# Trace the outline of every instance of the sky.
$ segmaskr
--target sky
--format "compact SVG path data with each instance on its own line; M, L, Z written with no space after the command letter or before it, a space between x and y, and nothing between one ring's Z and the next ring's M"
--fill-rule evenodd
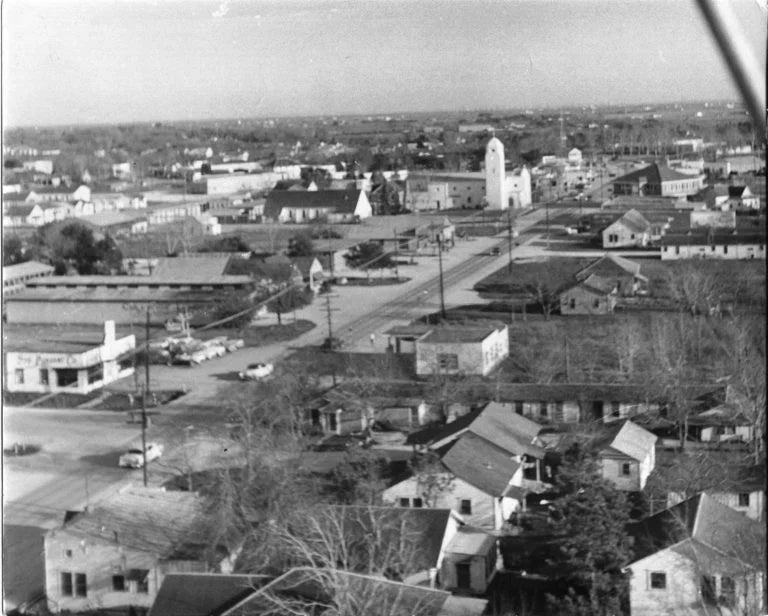
M738 99L737 91L693 0L304 0L216 0L3 0L2 5L2 106L4 126L22 126L232 118L525 108L702 100ZM729 0L745 35L764 67L766 56L766 0Z

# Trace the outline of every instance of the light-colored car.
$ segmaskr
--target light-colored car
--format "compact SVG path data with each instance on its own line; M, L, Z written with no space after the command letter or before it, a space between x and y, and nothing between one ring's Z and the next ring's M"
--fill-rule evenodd
M258 380L263 379L271 375L274 369L273 363L256 363L255 364L251 364L243 371L239 373L239 378L242 380Z
M207 359L210 359L224 356L227 352L225 346L218 344L208 346L201 350Z
M245 346L245 343L243 339L229 339L224 342L225 349L229 352L233 352Z
M120 456L119 461L119 467L140 468L144 465L144 457L140 446L138 447L129 449L126 453ZM146 443L146 461L149 462L158 458L163 454L163 445L153 442Z

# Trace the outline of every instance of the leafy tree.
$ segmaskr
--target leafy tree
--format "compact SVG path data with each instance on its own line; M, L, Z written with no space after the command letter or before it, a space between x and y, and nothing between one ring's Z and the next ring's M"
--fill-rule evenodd
M6 266L21 263L29 260L29 257L25 253L23 241L16 234L8 234L3 239L3 265Z
M312 235L306 232L302 232L296 234L288 240L288 246L287 255L291 257L304 257L314 255L314 247Z
M426 507L436 507L438 501L443 494L451 490L456 478L441 464L439 455L433 452L429 452L421 456L415 457L409 462L409 466L417 480L419 493Z
M197 252L250 252L250 245L237 235L233 235L207 239L197 250Z
M243 328L249 325L254 314L248 310L254 307L252 302L245 294L233 292L218 297L213 307L204 315L206 320L210 322L222 320L238 315L220 326L227 328Z
M33 253L50 262L56 269L56 273L65 273L73 268L79 275L111 274L122 270L122 254L112 238L107 234L97 242L91 229L79 222L67 222L63 224L51 224L41 227L36 233L33 239Z
M267 304L268 309L277 315L278 320L278 324L282 324L282 314L293 311L295 313L296 310L311 303L313 295L310 289L293 286L281 295Z
M563 601L572 603L572 614L608 615L620 613L626 600L626 582L622 569L631 559L631 550L625 528L629 520L629 505L624 494L608 481L602 478L597 458L576 445L566 452L556 480L556 489L561 495L552 503L557 552L550 563L564 578L577 595L585 595L587 604L572 595Z

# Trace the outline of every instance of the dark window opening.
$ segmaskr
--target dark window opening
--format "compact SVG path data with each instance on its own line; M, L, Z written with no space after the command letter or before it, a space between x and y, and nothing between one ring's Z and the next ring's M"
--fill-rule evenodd
M400 498L400 506L403 507L409 507L410 505L410 499L406 498Z
M73 596L73 584L72 573L68 572L61 572L61 594L64 596Z
M149 570L139 569L131 569L127 575L128 580L136 583L136 592L143 593L148 593L149 589L148 585L149 579Z
M18 384L24 384L24 370L22 369L15 369L15 383Z
M103 380L103 363L98 364L87 369L87 375L88 383L91 384Z
M523 401L515 401L515 412L520 415L524 414L523 413L524 404Z
M472 507L470 499L462 499L460 502L460 513L468 515L472 513Z
M611 405L611 416L617 419L620 415L620 403L618 402L612 402Z
M437 357L438 365L438 369L442 371L454 371L458 370L458 355L454 354L450 354L440 353Z
M723 576L721 579L721 591L719 601L722 604L730 607L734 606L735 602L736 587L735 586L735 581L732 577Z
M738 496L738 502L740 507L748 507L750 504L750 494L748 493L739 493Z
M336 413L332 413L328 415L329 422L328 420L329 430L333 432L337 431L338 425Z
M86 574L82 573L75 573L75 592L76 596L81 597L87 597L87 578Z
M660 572L651 572L650 577L650 585L651 589L666 589L667 586L666 581L666 573Z
M112 587L113 591L126 591L125 579L125 575L112 575Z
M622 476L627 476L631 475L631 463L622 463L621 468L621 472Z
M56 369L57 377L57 385L60 387L64 387L73 385L77 385L78 381L78 370L74 369Z
M716 579L712 576L702 576L701 581L700 589L703 603L714 603L716 599Z
M423 506L423 502L422 498L414 498L413 501L413 507L416 508L422 508Z
M40 369L40 384L43 385L49 385L49 374L47 369Z

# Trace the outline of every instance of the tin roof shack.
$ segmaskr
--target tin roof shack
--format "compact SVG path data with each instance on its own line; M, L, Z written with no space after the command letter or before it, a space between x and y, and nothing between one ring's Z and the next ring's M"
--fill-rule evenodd
M763 585L765 570L765 526L720 503L704 492L631 526L629 532L634 538L633 554L636 560L628 566L630 610L633 616L654 616L658 614L709 614L714 612L732 614L761 614L765 612Z
M507 325L494 324L492 325L435 327L416 341L416 372L419 376L468 374L486 376L491 372L505 359L509 356L509 340Z
M45 582L48 607L52 612L88 610L132 606L150 608L166 573L220 570L230 573L233 555L223 548L210 549L202 524L202 504L197 494L186 492L167 492L161 489L132 487L123 490L90 510L68 514L63 525L47 532L44 539Z
M116 338L115 321L107 320L101 332L93 329L74 331L70 328L38 328L6 326L4 352L4 390L11 392L23 392L42 393L56 392L87 393L133 373L134 369L131 354L136 345L134 335Z

